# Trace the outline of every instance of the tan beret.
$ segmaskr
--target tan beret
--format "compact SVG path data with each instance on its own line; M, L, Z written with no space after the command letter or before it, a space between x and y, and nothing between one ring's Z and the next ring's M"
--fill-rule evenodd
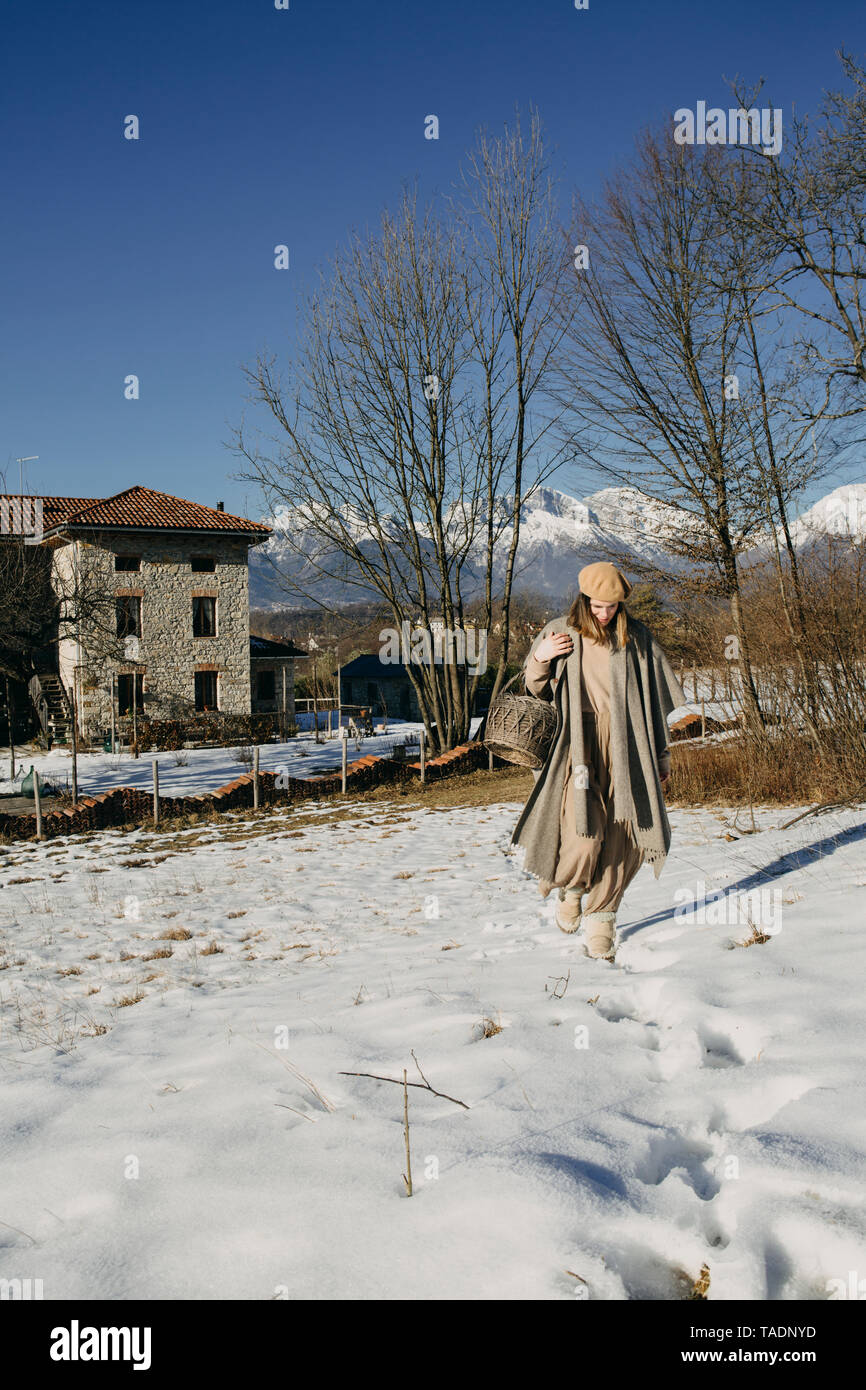
M631 585L618 568L605 560L585 566L579 573L579 590L588 597L601 602L612 603L626 599L631 591Z

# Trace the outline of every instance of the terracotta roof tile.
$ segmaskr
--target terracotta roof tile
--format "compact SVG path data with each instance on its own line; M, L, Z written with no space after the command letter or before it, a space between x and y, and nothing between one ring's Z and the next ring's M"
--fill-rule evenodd
M2 497L13 501L20 499L27 503L32 503L38 500L43 503L43 530L57 525L69 515L78 509L88 507L101 500L97 498L63 497L45 497L37 498L29 495L15 494L2 494Z
M210 532L242 532L264 538L271 534L271 528L261 523L141 486L135 486L107 498L42 497L44 533L61 525L88 528L139 528L163 530L194 530Z

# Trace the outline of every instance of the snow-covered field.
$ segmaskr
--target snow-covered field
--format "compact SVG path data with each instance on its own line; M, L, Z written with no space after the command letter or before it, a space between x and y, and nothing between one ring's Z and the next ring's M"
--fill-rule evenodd
M673 810L674 847L659 881L644 867L623 902L617 964L587 959L577 938L564 936L508 843L520 806L444 808L350 801L157 836L144 829L0 850L0 1278L42 1278L45 1298L680 1299L708 1265L710 1300L822 1300L866 1273L862 984L866 962L866 808L810 817L781 832L794 810L758 812L758 833L740 835L724 812ZM445 1094L409 1088L413 1196L406 1195L402 1085L342 1073L403 1077ZM725 895L688 918L680 909L705 893ZM738 949L750 933L745 908L770 939Z
M212 791L251 769L235 756L237 750L226 747L183 750L178 756L173 752L143 753L137 760L127 752L113 754L90 752L78 754L79 795L101 793L121 785L151 790L153 758L159 761L160 791L167 795L195 795ZM332 737L326 739L320 716L320 743L316 743L309 716L297 716L303 732L289 742L260 744L260 766L263 771L284 768L293 778L340 769L342 753L335 721ZM43 780L64 788L71 785L72 759L69 749L57 746L47 753L35 751L29 746L16 751L16 780L10 779L9 749L0 752L0 795L13 795L32 765ZM412 737L416 742L422 723L389 719L387 732L359 739L347 738L347 762L366 756L390 756L393 747ZM471 733L478 727L480 719L472 720Z

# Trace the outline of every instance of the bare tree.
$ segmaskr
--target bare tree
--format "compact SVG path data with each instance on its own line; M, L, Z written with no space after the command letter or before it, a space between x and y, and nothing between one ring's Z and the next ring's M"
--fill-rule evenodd
M50 582L51 556L46 548L27 545L23 536L5 535L0 538L0 670L17 681L27 680L32 670L30 659L31 651L50 643L54 638L57 619L57 599Z
M41 703L34 677L57 674L59 644L85 636L83 667L77 673L80 682L90 676L97 684L107 665L123 658L123 644L117 634L115 598L95 549L80 542L57 546L23 534L0 534L0 671L11 679L30 686L30 695L37 710ZM63 687L63 699L71 736L73 760L73 789L77 789L77 761L81 689Z
M562 260L540 123L534 114L526 139L518 123L498 141L481 134L443 214L418 209L415 193L405 192L395 216L384 212L378 237L352 237L347 251L335 255L329 276L305 307L303 344L289 380L280 373L274 356L263 355L246 372L254 401L269 413L276 432L267 437L237 429L233 445L250 467L241 476L259 482L271 507L287 506L291 520L283 539L303 566L288 589L326 607L314 589L321 580L336 580L382 596L398 632L419 617L429 635L437 619L456 644L465 630L466 602L483 596L482 632L492 625L498 569L502 569L500 607L507 623L522 504L563 455L550 436L552 420L532 405L555 350L553 291ZM477 659L406 664L433 747L444 750L466 739L478 679ZM497 680L508 661L505 641Z
M659 540L698 591L725 598L735 637L745 718L756 728L762 724L742 597L741 560L766 529L768 492L785 499L802 486L807 459L802 450L803 429L789 431L787 451L768 475L767 449L779 421L791 422L791 383L769 382L758 339L765 302L743 288L767 284L763 248L744 238L733 242L718 213L712 168L722 155L712 148L699 151L675 143L669 132L643 136L635 161L608 184L598 205L576 198L571 242L589 251L586 267L577 259L567 293L579 301L579 313L571 318L556 396L573 400L576 442L593 466L651 498L659 511Z
M728 217L741 223L756 243L760 242L774 262L773 284L780 301L797 314L804 328L798 340L803 359L823 374L826 390L824 412L830 404L841 416L866 411L866 187L866 69L842 50L837 53L848 87L827 94L816 118L792 116L780 155L770 155L757 146L729 146L726 162L753 166L753 196L746 200L721 197L720 202ZM750 94L733 86L740 106L755 102L763 84L758 84Z

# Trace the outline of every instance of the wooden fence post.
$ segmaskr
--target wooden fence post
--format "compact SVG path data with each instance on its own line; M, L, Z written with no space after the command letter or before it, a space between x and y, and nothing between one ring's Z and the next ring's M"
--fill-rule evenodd
M34 780L33 784L36 819L36 837L37 841L41 841L43 837L42 814L40 788L40 775L38 771L34 769Z
M153 773L153 814L154 826L157 827L159 823L159 767L157 759L153 759L152 763Z
M341 790L344 795L347 789L347 758L348 728L341 725L339 731L341 742Z
M253 808L258 810L260 798L259 789L260 748L257 744L254 749L253 770Z
M423 787L425 783L426 755L426 729L422 727L419 734L420 752L420 783Z

